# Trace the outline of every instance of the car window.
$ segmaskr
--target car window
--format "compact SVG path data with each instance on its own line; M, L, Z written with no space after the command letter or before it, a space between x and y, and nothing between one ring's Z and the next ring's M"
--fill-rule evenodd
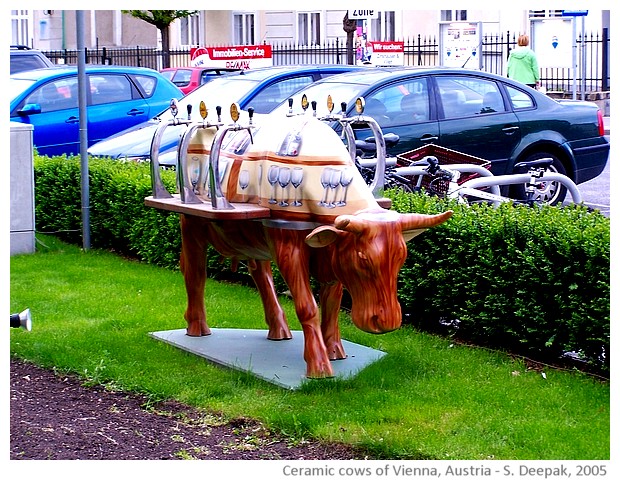
M444 114L444 118L448 119L487 114L505 112L505 106L498 86L495 82L475 77L464 77L438 76L436 79L439 90L439 94Z
M77 77L71 77L69 78L64 78L46 83L29 95L25 100L24 104L29 104L33 103L41 106L41 113L45 113L78 107L78 94Z
M133 79L139 84L144 94L147 98L151 97L154 93L157 81L156 78L150 76L144 75L133 75Z
M314 81L312 75L306 75L282 80L268 86L256 95L249 105L254 108L256 113L269 113L277 106L295 93Z
M535 104L531 96L525 92L516 88L506 85L506 89L512 105L514 110L530 108L533 108Z
M194 112L199 112L200 106L200 102L204 101L208 109L215 109L216 106L220 106L227 112L232 102L238 102L256 87L257 81L241 77L234 77L234 81L223 76L209 82L207 88L203 87L195 89L190 93L179 100L178 106L180 114L185 115L187 110L187 106L191 105ZM169 108L160 113L159 117L163 120L171 119L172 115Z
M222 73L218 71L210 71L206 70L201 72L200 79L200 85L201 85L208 82L217 77L222 75Z
M54 63L40 51L36 50L32 50L24 46L11 46L10 59L10 72L11 74L23 71L41 68L53 67Z
M227 71L213 70L206 70L201 72L200 83L201 85L205 83L207 83L213 80L214 79L227 74L228 73Z
M338 83L338 81L328 81L322 81L318 83L314 83L292 96L293 100L293 111L296 113L301 113L301 99L302 95L306 95L308 101L317 101L317 115L322 116L328 114L327 103L328 96L330 96L334 105L334 113L341 111L341 103L351 106L367 87L366 85L354 83ZM272 113L279 115L286 115L289 109L288 103L285 99Z
M92 99L92 105L97 105L127 101L132 99L132 94L131 85L128 78L123 75L114 75L92 74L89 76Z
M426 78L416 78L390 85L375 92L365 98L366 104L364 113L374 118L383 127L388 126L422 122L429 121L429 105L428 82Z
M49 66L40 57L32 55L18 55L14 56L12 55L10 59L10 74L17 73L23 71L36 69L41 68L45 68Z
M167 79L172 81L173 78L176 73L176 71L172 70L165 70L160 72L162 76L166 78Z
M173 83L179 87L188 86L190 82L192 73L190 70L177 70L172 79Z

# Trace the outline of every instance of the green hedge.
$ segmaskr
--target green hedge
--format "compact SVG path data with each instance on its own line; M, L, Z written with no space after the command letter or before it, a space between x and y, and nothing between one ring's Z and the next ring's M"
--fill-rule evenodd
M144 198L151 194L150 172L148 165L91 159L89 166L90 232L91 246L98 248L111 249L123 255L134 256L153 264L174 268L178 263L178 253L180 249L180 229L177 215L149 208L144 205ZM65 241L82 244L82 220L80 166L79 158L55 157L51 158L35 156L35 218L37 231L55 233ZM173 172L164 172L163 179L168 188L174 189L175 177Z
M578 352L584 360L604 370L609 370L610 321L610 219L582 207L557 208L553 207L531 208L504 205L498 208L482 205L467 207L422 195L413 195L390 191L394 209L403 212L435 213L450 208L456 210L453 218L439 227L429 230L408 243L408 257L399 277L399 292L405 320L424 330L443 331L447 328L461 339L546 359L557 359L563 352ZM144 198L151 194L149 165L92 159L89 165L90 227L92 247L109 249L165 268L178 268L180 237L178 215L144 206ZM35 156L36 229L41 232L54 233L70 243L82 244L80 170L79 158ZM230 264L210 253L207 273L214 278L231 278ZM169 190L174 190L175 174L164 170L162 178ZM234 280L249 282L247 270L243 265L233 276ZM275 283L280 292L286 288L276 269Z
M410 195L391 192L394 208L403 212L416 211L425 212L442 211L448 208L456 210L454 216L442 226L428 231L410 242L407 261L401 271L399 292L402 304L410 322L428 331L448 325L460 337L474 342L534 356L539 359L556 359L565 352L578 352L588 361L608 370L610 350L610 220L598 212L592 212L583 206L530 208L505 204L497 208L487 205L466 206L421 195Z

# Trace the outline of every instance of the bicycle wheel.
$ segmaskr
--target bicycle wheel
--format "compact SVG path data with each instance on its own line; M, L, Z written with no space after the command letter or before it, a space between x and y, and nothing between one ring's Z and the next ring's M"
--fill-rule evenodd
M537 186L532 199L535 203L554 205L561 204L566 196L567 188L558 182L540 182ZM549 171L561 174L566 175L566 170L558 157L552 154L544 152L540 152L529 155L524 161L528 162L545 158L553 158L553 164L549 167ZM513 198L522 201L527 201L526 184L512 186L513 194Z
M385 186L384 184L385 189L395 189L403 191L407 193L413 193L414 191L411 185L406 179L402 179L397 177L390 176L386 176L385 181Z

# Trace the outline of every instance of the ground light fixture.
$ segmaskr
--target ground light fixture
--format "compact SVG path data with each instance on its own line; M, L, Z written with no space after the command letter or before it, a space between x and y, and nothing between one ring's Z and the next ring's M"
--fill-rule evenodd
M32 320L30 311L29 307L20 313L12 314L10 316L10 328L22 328L28 331L32 331Z

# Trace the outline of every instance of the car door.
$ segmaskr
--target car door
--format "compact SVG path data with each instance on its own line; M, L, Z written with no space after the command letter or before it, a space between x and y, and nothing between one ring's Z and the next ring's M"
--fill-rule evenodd
M150 116L149 105L128 77L122 74L98 73L91 73L88 75L90 88L90 98L88 110L88 142L89 146L127 128L149 120Z
M50 81L40 86L27 96L21 106L30 111L29 115L22 115L22 121L33 125L33 143L39 154L51 156L64 154L74 154L79 152L79 128L77 76L69 76Z
M521 137L518 119L509 107L497 82L493 80L471 75L439 75L435 77L435 91L439 112L439 144L444 147L491 161L493 174L505 174L509 160Z
M365 103L364 114L373 117L381 128L384 134L391 133L398 135L399 140L396 146L388 148L387 155L394 155L412 150L439 141L439 127L437 122L435 105L432 104L428 77L408 77L378 87L364 95ZM370 129L355 127L357 140L363 140L372 134Z

